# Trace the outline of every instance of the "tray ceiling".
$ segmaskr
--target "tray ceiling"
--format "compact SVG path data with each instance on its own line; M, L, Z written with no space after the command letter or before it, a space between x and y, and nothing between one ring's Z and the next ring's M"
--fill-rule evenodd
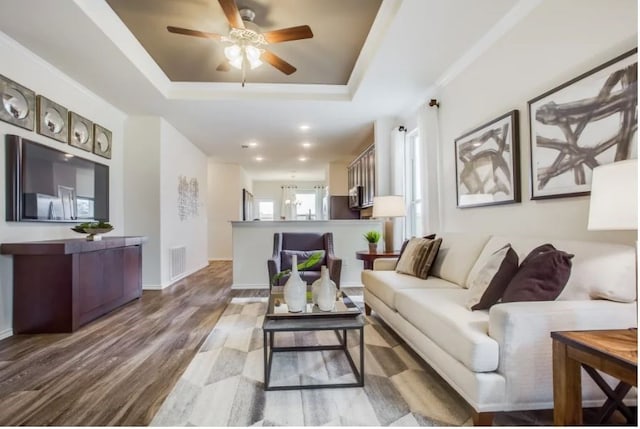
M381 0L237 0L238 8L249 7L257 13L254 21L264 32L301 25L309 25L314 33L314 38L269 45L269 49L297 68L296 72L288 76L266 64L248 72L247 81L257 83L315 84L346 85L381 4ZM229 25L217 0L106 0L109 5L172 82L239 82L241 71L233 69L227 72L216 71L217 66L225 60L223 50L227 44L223 42L169 33L166 29L168 25L227 35L229 31Z

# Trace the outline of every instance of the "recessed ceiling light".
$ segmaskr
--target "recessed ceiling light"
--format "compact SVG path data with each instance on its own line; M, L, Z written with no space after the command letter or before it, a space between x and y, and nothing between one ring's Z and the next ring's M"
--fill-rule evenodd
M310 128L310 126L306 124L303 124L299 126L299 129L302 131L308 131Z
M75 156L72 154L67 153L63 155L65 156L63 157L68 158L72 158Z
M262 161L263 161L264 158L261 156L257 156L256 155L255 160L259 162Z
M303 162L307 161L307 158L305 157L299 157L299 161Z
M254 141L250 141L249 144L250 147L254 147L258 146L258 142Z
M311 143L309 142L303 142L302 145L304 148L308 148L311 147Z

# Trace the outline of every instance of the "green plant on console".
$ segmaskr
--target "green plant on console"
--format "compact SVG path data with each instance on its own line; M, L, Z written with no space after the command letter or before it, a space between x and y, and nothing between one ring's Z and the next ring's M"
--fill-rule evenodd
M369 231L363 235L366 240L370 243L376 244L379 240L381 237L381 233L377 231L373 230Z
M312 267L322 260L323 254L322 252L314 252L308 259L302 262L297 264L298 271L304 271ZM291 273L291 269L287 269L279 272L273 276L271 280L271 284L274 285L283 277Z
M85 233L85 229L109 229L110 231L114 227L109 223L102 221L96 222L87 222L76 225L74 228L71 228L74 232Z

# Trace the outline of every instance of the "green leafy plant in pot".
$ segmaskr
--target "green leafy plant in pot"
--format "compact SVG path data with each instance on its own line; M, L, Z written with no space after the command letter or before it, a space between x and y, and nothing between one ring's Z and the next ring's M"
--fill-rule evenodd
M323 257L323 252L313 252L309 258L304 261L297 264L297 268L300 273L301 277L303 277L303 272L308 269L314 266L320 262ZM272 277L271 282L272 286L276 285L278 281L283 277L291 273L291 269L287 269L279 272Z
M373 230L364 234L364 238L367 240L369 248L369 252L372 253L377 253L377 249L378 243L381 237L381 233L377 231Z

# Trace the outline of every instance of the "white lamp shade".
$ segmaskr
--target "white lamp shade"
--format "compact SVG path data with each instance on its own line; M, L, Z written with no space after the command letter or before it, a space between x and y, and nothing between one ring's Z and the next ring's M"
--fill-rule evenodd
M381 217L401 217L406 215L404 197L397 195L390 195L388 196L380 196L374 197L373 204L373 210L372 217L376 218Z
M638 171L637 160L626 160L600 166L593 169L588 224L588 230L637 230L638 204Z

